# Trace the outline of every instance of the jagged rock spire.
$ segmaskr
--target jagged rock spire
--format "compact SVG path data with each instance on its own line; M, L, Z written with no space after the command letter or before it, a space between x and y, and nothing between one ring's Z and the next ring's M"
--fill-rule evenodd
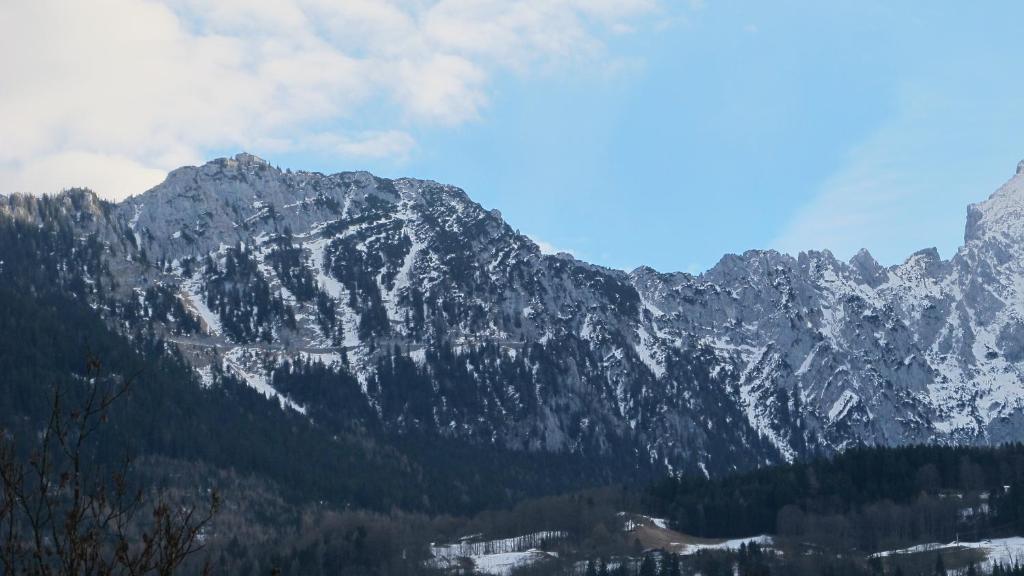
M1024 160L1017 165L1016 174L986 200L969 206L965 238L965 242L988 240L1010 241L1011 242L1024 241Z

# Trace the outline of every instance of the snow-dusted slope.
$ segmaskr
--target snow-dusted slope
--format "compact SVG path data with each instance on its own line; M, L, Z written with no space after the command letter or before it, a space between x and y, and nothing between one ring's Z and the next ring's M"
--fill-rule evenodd
M791 256L766 250L726 256L705 275L664 274L645 267L626 273L587 264L566 255L543 255L534 243L454 187L412 179L386 180L364 173L324 174L282 171L253 156L244 154L174 171L161 186L112 206L74 196L67 209L81 211L82 232L106 240L125 301L156 285L177 295L202 326L198 332L182 331L174 319L156 322L209 379L221 372L233 374L320 422L339 409L306 388L275 391L274 367L314 360L354 375L365 416L396 432L420 431L523 450L566 451L609 458L629 470L642 463L678 471L713 473L864 443L990 442L1024 438L1021 378L1024 363L1024 176L1021 171L988 200L970 207L965 245L947 262L931 249L912 254L903 265L885 268L864 251L845 263L823 251ZM29 200L14 196L0 207L9 217L36 218Z
M887 444L932 441L987 442L1021 439L1024 294L1024 169L986 201L970 207L966 243L950 261L942 261L933 249L912 254L903 264L885 270L863 251L844 264L827 252L802 253L796 258L772 252L753 252L724 258L715 268L700 277L658 274L648 269L632 273L643 297L665 312L661 325L701 339L734 371L740 399L750 422L768 435L784 453L799 450L806 441L837 449L858 442Z
M979 551L985 556L978 567L981 571L989 571L996 565L1007 567L1017 566L1024 563L1024 538L1018 537L1011 537L974 542L951 542L946 544L934 543L919 545L904 549L880 552L872 556L882 558L892 556L926 553L937 553L941 551L974 550Z

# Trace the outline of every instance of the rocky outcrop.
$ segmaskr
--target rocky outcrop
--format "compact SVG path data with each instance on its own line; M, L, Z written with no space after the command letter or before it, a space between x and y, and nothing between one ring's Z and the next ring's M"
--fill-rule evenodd
M588 264L567 255L543 255L534 243L454 187L415 179L387 180L360 172L335 174L282 171L249 154L173 171L162 185L118 204L94 208L69 196L65 204L99 216L80 220L108 241L110 259L119 261L120 299L129 300L156 286L178 296L201 329L185 330L170 316L155 321L213 386L220 372L232 372L269 396L321 423L349 409L329 403L330 394L281 386L274 368L314 361L355 377L365 410L352 412L398 434L423 432L525 450L581 453L679 472L717 473L859 444L986 443L1024 439L1024 176L1020 172L986 201L969 207L965 245L948 261L932 249L914 253L901 266L883 267L864 250L845 263L826 251L787 255L765 250L727 256L700 276L641 268L627 273ZM3 213L27 213L28 208L9 198Z

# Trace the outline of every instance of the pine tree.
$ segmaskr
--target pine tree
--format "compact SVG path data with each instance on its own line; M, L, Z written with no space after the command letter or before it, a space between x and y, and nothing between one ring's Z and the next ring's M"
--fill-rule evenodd
M681 576L680 568L679 557L676 553L667 553L662 555L661 572L660 570L661 576Z
M639 576L656 576L656 568L653 556L654 555L648 554L643 557L640 565Z

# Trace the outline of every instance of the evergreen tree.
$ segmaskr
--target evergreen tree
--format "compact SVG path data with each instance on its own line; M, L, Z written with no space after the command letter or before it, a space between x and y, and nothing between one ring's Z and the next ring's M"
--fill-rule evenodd
M657 572L653 554L645 554L642 559L639 570L639 576L657 576Z
M678 555L674 553L663 552L661 558L659 576L680 576L680 567Z

